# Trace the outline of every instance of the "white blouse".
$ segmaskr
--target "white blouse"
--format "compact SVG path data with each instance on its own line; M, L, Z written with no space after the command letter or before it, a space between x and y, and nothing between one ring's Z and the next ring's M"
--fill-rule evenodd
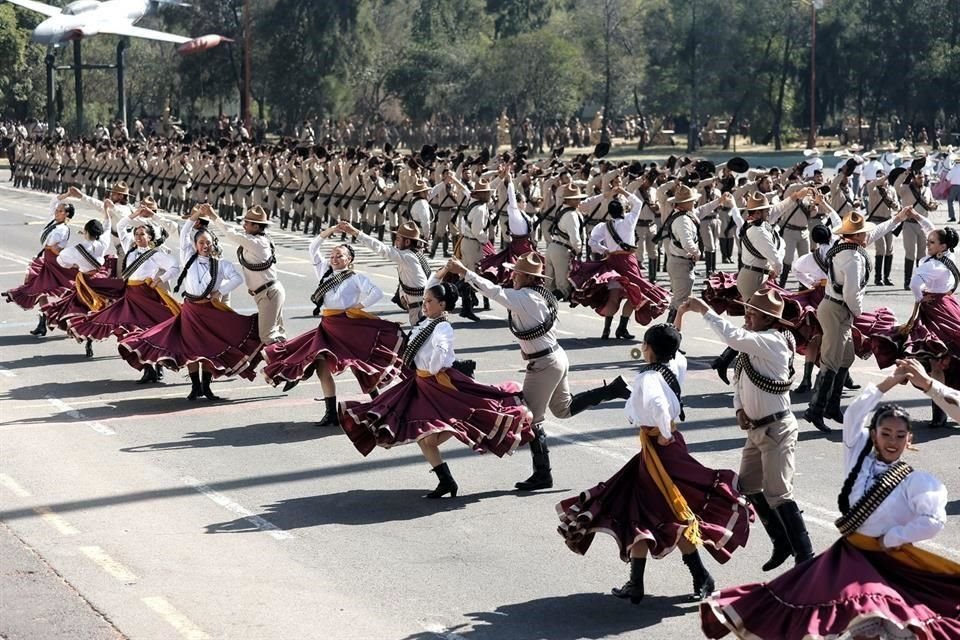
M62 250L65 249L69 241L71 232L68 225L65 221L64 223L55 225L43 241L43 248L48 247L57 247ZM50 221L53 222L56 209L63 202L55 196L50 202L49 209Z
M455 359L454 344L454 334L452 325L448 321L443 321L436 326L427 342L419 349L414 358L414 362L417 369L424 370L434 375L444 369L451 367ZM412 329L409 340L413 340L432 320L425 318Z
M203 294L211 278L209 257L201 257L197 258L188 270L183 283L182 291L194 296L199 296ZM213 288L212 293L218 293L222 296L226 296L243 283L243 278L236 268L230 261L220 259L218 265L219 283Z
M322 309L328 309L371 308L383 297L383 293L368 277L356 271L353 276L347 279L335 288L325 294ZM311 243L309 249L317 277L321 281L330 265L322 250L323 238L318 234ZM333 270L333 275L344 270Z
M883 544L889 548L933 538L943 529L946 519L947 489L939 480L927 472L916 470L901 483L893 491L857 530L861 534L882 539ZM860 453L869 440L868 421L870 413L884 396L874 384L868 384L858 398L846 409L843 426L844 446L844 471L847 476L855 465ZM877 459L873 450L867 456L854 483L849 497L851 505L855 504L887 469L889 465Z
M920 301L925 293L946 293L951 291L952 287L956 284L950 271L945 265L929 256L920 261L911 278L910 287L916 301ZM935 225L923 216L917 219L921 227L921 231L925 237L935 230ZM956 254L948 250L943 255L956 263Z
M144 280L149 278L163 282L169 282L176 279L180 271L177 261L173 256L161 249L143 263L129 276L128 280ZM127 266L131 265L144 253L151 249L148 247L138 247L130 253L128 258L120 257L120 272L124 270L123 262L126 261Z
M664 438L672 440L671 423L677 421L681 408L680 402L661 374L653 369L636 375L631 385L631 394L625 405L625 412L630 425L657 427ZM667 363L667 367L674 373L682 389L687 369L687 360L679 352L674 359Z
M644 205L640 198L631 193L629 197L631 210L619 219L610 217L605 220L611 224L622 241L627 244L634 244L637 222ZM603 254L622 250L610 233L605 223L598 223L592 230L588 243L594 252Z

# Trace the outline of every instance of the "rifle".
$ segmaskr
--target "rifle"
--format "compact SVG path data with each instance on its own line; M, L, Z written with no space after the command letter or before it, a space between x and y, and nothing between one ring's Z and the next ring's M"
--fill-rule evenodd
M336 183L330 193L326 198L324 202L324 207L329 207L331 203L333 196L342 183L342 175L339 175Z

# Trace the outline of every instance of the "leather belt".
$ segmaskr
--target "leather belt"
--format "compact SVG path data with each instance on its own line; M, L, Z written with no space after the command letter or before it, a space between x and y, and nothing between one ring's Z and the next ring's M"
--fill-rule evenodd
M556 351L560 348L559 343L540 351L532 353L527 353L521 352L521 356L523 360L531 360L539 358L544 357Z
M849 308L846 302L842 300L828 296L825 295L824 298L825 299L840 305L842 306L849 311Z
M748 419L749 428L752 429L764 427L782 419L791 414L791 410L784 410L777 412L756 420Z
M637 222L637 226L648 227L652 226L655 222L656 221L650 220L638 220Z
M759 273L764 274L768 273L769 269L762 268L744 264L742 268Z
M796 225L788 224L784 226L787 229L797 231L807 231L809 227Z
M278 283L274 279L273 281L269 281L263 285L256 289L252 291L252 295L256 295L264 291Z
M558 240L554 238L552 242L568 250L569 252L576 253L573 248L572 246L565 242Z

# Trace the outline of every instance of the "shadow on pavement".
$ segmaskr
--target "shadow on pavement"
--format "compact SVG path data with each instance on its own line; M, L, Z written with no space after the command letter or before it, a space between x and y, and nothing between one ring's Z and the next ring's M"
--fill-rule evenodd
M318 428L309 423L271 422L187 434L180 440L135 446L119 449L124 452L144 452L216 447L240 447L303 442L342 434L342 430Z
M14 335L0 336L0 346L7 346L30 345L28 344L39 345L46 341L59 341L68 338L63 334L52 335L42 338L38 338L25 332L23 335Z
M659 597L647 595L640 604L634 605L607 594L593 593L582 593L563 596L549 597L499 606L493 611L467 613L471 623L447 629L443 633L423 632L408 636L402 640L436 640L453 637L469 640L499 640L505 638L513 640L559 640L596 639L614 636L630 631L655 626L665 618L684 616L690 613L693 603L685 607L677 606L686 602L686 596Z

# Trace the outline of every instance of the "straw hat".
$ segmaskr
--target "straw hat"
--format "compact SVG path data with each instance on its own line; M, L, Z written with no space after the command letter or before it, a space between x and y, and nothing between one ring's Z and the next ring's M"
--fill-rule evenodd
M804 149L802 154L806 157L813 157L820 156L820 151L816 147L812 149Z
M749 307L774 318L781 323L791 327L795 325L783 318L783 313L785 306L783 299L780 293L775 290L766 288L762 288L753 294L748 302L743 303L745 307Z
M506 269L533 276L543 278L548 278L544 274L544 264L541 256L537 253L532 251L525 254L514 263L504 263L503 265Z
M140 201L139 206L143 208L146 208L155 213L157 212L158 206L155 200L151 196L147 196Z
M398 237L409 239L418 242L425 242L421 237L421 233L419 225L412 221L407 221L400 225L394 232L392 233Z
M681 185L676 190L673 197L667 199L669 203L679 204L698 200L700 196L699 192L686 185Z
M268 225L272 223L264 209L260 205L255 205L247 210L241 222L250 222L262 225Z
M863 215L857 212L853 212L844 218L840 226L833 229L833 233L839 235L850 235L868 232L877 226L873 223L866 221Z
M573 184L566 184L558 193L556 197L562 201L571 200L581 200L586 198L587 196L583 194L577 186Z
M766 195L758 191L754 191L748 195L745 201L747 212L767 210L773 207Z
M418 180L413 188L407 193L411 195L430 191L431 187L430 187L429 183L424 180Z
M129 188L127 184L123 181L119 181L112 186L111 192L120 195L129 195Z

